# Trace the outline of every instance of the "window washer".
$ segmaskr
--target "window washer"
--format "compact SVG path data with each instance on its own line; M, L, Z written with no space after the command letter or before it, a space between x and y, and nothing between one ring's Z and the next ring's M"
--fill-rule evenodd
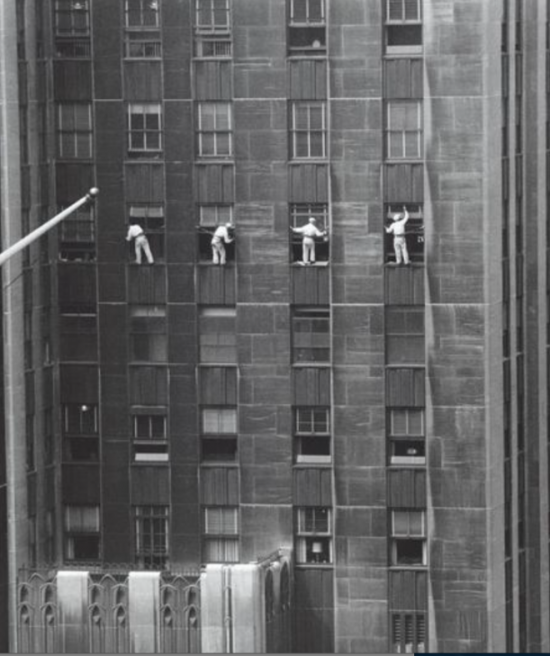
M291 230L295 233L302 234L302 242L303 264L307 265L315 263L315 244L314 237L323 237L327 235L327 231L320 231L316 225L316 220L314 217L310 217L307 224L296 228L291 226Z
M393 242L396 260L396 264L404 263L406 265L410 264L410 263L405 234L405 226L409 218L408 212L405 206L403 206L404 214L396 213L393 217L393 223L386 227L385 226L386 233L393 233L394 237Z
M145 253L145 255L149 264L154 264L154 259L149 244L148 240L141 226L137 224L130 225L126 239L128 241L134 240L136 263L141 265L142 257L142 253Z
M233 243L234 239L230 233L233 227L231 223L226 223L225 225L221 225L217 227L213 235L211 243L212 251L212 260L214 264L226 265L226 253L225 244Z

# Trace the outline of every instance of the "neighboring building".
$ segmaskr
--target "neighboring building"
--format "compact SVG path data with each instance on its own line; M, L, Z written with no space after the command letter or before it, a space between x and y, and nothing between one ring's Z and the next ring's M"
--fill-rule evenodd
M544 0L4 0L0 4L0 192L2 245L7 245L97 186L100 198L4 267L4 390L6 461L0 481L1 519L7 538L0 555L0 594L1 639L14 651L145 650L244 649L252 639L239 622L250 610L237 599L214 609L217 586L234 591L226 576L253 588L261 649L301 652L550 652L548 417L550 132L550 5ZM409 213L406 238L411 265L395 266L392 236L383 229L404 205ZM158 642L131 643L108 622L153 627L152 616L164 620ZM126 234L134 222L145 230L155 263L137 264ZM318 229L315 264L301 265L303 235L290 230L307 224L312 216ZM126 616L128 596L153 584L158 604ZM211 239L217 225L229 227L225 266L212 264Z

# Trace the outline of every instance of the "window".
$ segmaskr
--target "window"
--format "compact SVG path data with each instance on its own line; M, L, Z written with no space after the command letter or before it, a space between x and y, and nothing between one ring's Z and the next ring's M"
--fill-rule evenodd
M426 617L424 613L419 613L403 612L403 613L391 613L391 628L392 644L391 648L393 653L422 653L426 652Z
M210 307L200 309L199 327L200 362L211 364L235 364L237 360L236 335L236 312L235 308Z
M97 560L99 557L100 535L100 515L99 506L66 506L64 514L65 546L65 558L70 561L80 561Z
M289 50L291 55L324 55L326 51L326 39L325 6L324 0L290 0Z
M162 133L161 108L160 104L152 103L129 104L128 111L128 147L130 156L158 156L162 149Z
M159 2L155 0L125 0L125 23L126 27L125 40L125 55L129 58L159 58L161 54L161 44L159 26Z
M424 408L390 408L389 413L390 455L390 463L394 465L425 465L425 447Z
M169 460L168 449L168 443L166 439L166 410L163 408L158 408L154 413L152 408L148 408L143 415L141 411L136 409L132 417L133 450L135 462L165 462Z
M292 319L292 363L330 363L330 318L328 310L316 309L302 309L294 311Z
M60 354L61 361L97 361L98 357L97 332L96 314L61 314L59 318L60 330L60 340L59 344Z
M421 52L422 46L421 0L386 0L386 54L412 54Z
M326 122L326 103L322 101L297 101L291 103L290 158L298 159L321 158L326 158L326 143L327 139Z
M307 224L310 217L316 218L316 227L321 231L328 230L328 204L324 203L302 203L300 204L291 204L289 208L290 214L290 223L291 227L299 227ZM290 231L291 261L295 262L303 260L302 246L302 235L298 233L294 233ZM315 249L316 262L327 262L329 259L329 243L328 236L324 238L316 238Z
M426 540L425 511L407 510L391 510L391 528L392 532L391 551L391 564L397 566L425 566L427 562L426 557Z
M55 0L54 9L54 14L55 32L56 36L88 36L90 32L90 23L89 0Z
M238 507L207 507L203 509L204 530L203 528L203 561L207 563L216 562L239 562L239 548L238 535L239 531L238 522Z
M210 204L208 205L200 205L198 208L199 219L198 232L198 245L199 257L201 261L212 261L212 251L211 242L213 234L217 226L229 223L233 225L233 206L225 204ZM235 249L234 242L225 245L226 255L226 261L234 261L235 257Z
M63 261L94 261L96 257L95 230L95 220L94 207L90 205L83 205L61 222L59 234L59 258Z
M409 219L406 224L405 229L405 237L410 261L420 263L424 261L424 228L423 209L422 205L413 203L402 202L387 204L385 214L387 226L391 223L393 216L397 213L402 213L405 205L409 214ZM385 233L385 242L386 262L396 262L392 233Z
M295 409L295 430L296 452L296 461L300 463L329 463L331 459L330 432L330 409L323 407L299 407Z
M326 507L305 507L296 509L296 562L300 564L328 564L332 562L332 540L331 509Z
M163 260L165 256L165 224L164 207L160 204L151 204L142 203L130 205L128 211L130 224L137 223L142 227L146 234L152 251L156 260ZM130 243L129 246L132 262L135 258L134 245Z
M236 434L237 430L237 412L236 408L219 407L221 408L202 408L202 434Z
M159 0L125 0L125 23L126 27L159 27Z
M160 409L158 414L134 414L132 419L133 427L133 435L134 439L143 440L162 440L166 439L166 415L164 409Z
M228 102L201 102L197 104L198 122L198 130L197 134L198 144L198 155L202 157L227 157L233 155L232 140L232 119L231 104Z
M166 569L168 562L169 509L165 506L138 506L134 508L135 515L134 519L135 525L135 563L142 569L151 570Z
M201 448L203 461L222 462L231 462L236 459L237 449L237 409L230 407L210 407L208 408L203 408L201 414Z
M91 104L87 103L64 103L57 106L57 135L58 157L64 159L90 159L92 156L92 119Z
M195 5L195 29L197 33L228 33L230 29L230 13L229 0L196 0Z
M63 411L63 433L77 435L93 435L98 433L98 410L97 405L81 404L65 404L62 409Z
M387 306L386 311L386 363L392 365L415 364L425 364L424 313L424 306Z
M392 159L420 159L423 153L422 134L422 101L387 101L387 158Z
M130 356L132 361L155 362L165 362L167 357L166 310L165 306L151 305L130 306Z

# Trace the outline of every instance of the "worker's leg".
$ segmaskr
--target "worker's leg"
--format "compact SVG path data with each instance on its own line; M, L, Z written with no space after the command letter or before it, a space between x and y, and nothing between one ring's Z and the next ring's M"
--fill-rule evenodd
M214 243L211 244L212 250L212 261L215 265L219 263L219 253L217 247L218 246Z
M143 239L142 247L144 251L147 258L149 264L155 263L154 262L154 260L147 237Z
M410 262L406 240L407 239L403 238L401 247L403 258L404 264L409 264Z
M141 264L141 259L142 257L140 240L136 237L134 247L135 245L135 251L136 263Z
M221 265L225 265L226 261L226 251L225 247L223 243L220 243L219 248L220 263Z
M394 238L394 253L395 251L396 264L401 264L402 260L402 258L400 242L399 238Z

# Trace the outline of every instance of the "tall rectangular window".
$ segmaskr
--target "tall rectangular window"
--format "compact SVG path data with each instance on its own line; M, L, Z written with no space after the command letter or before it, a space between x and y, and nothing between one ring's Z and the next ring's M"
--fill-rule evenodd
M222 58L231 56L231 31L230 0L195 0L195 56L200 57L209 57Z
M57 110L57 154L60 159L90 159L92 156L92 111L90 103L63 103L58 105Z
M63 413L63 422L62 426L64 434L85 435L90 435L97 434L98 430L98 410L97 405L72 403L63 405L62 409Z
M325 407L297 407L295 410L295 426L296 458L296 462L323 463L329 463L331 460L330 419L330 409Z
M166 310L165 306L151 305L130 306L130 357L132 361L153 362L165 362L167 358L167 341Z
M200 363L205 364L235 364L237 360L236 333L236 308L224 307L201 308L199 322L199 335Z
M59 233L60 238L59 249L59 258L63 261L94 261L96 256L95 231L95 219L94 206L86 205L81 207L61 222Z
M64 526L65 558L69 561L80 561L97 560L99 557L100 535L100 517L99 506L65 506L64 513Z
M198 207L199 218L198 235L198 245L199 257L201 261L213 261L212 245L211 245L213 234L218 226L229 224L233 225L233 206L228 204L203 204ZM229 244L225 243L224 246L226 253L226 261L233 261L235 256L234 241Z
M301 227L308 224L310 218L314 218L316 227L322 232L328 229L328 224L329 220L327 203L296 203L290 205L289 209L290 215L290 226L294 228ZM303 262L303 234L290 231L291 257L292 262ZM320 238L315 237L315 256L316 262L327 262L329 259L329 241L328 236Z
M326 144L327 140L326 101L292 101L291 106L290 143L290 154L293 159L325 158L327 153Z
M89 0L55 0L54 9L54 14L55 34L58 36L87 36L90 32L90 21Z
M332 548L332 538L331 509L327 507L302 507L296 509L296 525L295 529L296 551L296 562L300 564L331 564L333 559Z
M133 411L132 420L133 451L135 462L166 462L169 460L166 422L166 408L151 408L137 408Z
M395 214L402 214L404 205L409 213L409 218L405 226L405 236L408 254L411 262L420 263L424 261L424 247L425 243L424 234L424 222L423 205L416 203L409 203L405 201L399 202L385 204L385 213L387 225L390 225ZM394 238L393 233L385 233L385 239L386 261L395 263L396 257L394 246Z
M228 157L233 154L232 133L232 118L231 103L227 102L201 102L197 104L198 124L198 129L197 133L198 145L198 155L202 157Z
M155 157L159 155L162 149L162 126L161 105L157 103L133 103L128 106L127 126L128 134L128 148L130 157Z
M239 562L239 530L238 517L239 511L238 507L218 506L220 507L211 506L203 508L203 559L204 563L221 562Z
M290 0L289 23L289 54L294 55L323 55L326 51L326 31L325 0Z
M426 461L425 456L425 443L424 408L417 408L395 407L389 409L388 413L390 444L390 464L395 465L424 465Z
M150 570L165 569L168 563L169 517L169 510L167 506L146 505L134 507L135 563L141 569Z
M129 58L159 58L161 54L161 46L159 10L160 1L154 0L125 0L125 24L126 28L125 37L125 55Z
M330 363L330 317L329 310L315 308L315 309L304 308L295 310L292 317L292 360L294 364L313 363Z
M391 564L395 566L425 566L427 563L426 546L426 516L425 511L409 510L391 510Z
M425 363L424 313L424 306L386 306L386 363L392 365L415 364L421 365Z
M422 102L418 100L404 101L387 101L387 159L420 159L423 155Z
M230 29L230 0L195 0L195 31L202 33L227 33Z
M421 52L422 46L422 25L421 4L421 0L386 0L385 32L386 40L386 54L412 54Z

